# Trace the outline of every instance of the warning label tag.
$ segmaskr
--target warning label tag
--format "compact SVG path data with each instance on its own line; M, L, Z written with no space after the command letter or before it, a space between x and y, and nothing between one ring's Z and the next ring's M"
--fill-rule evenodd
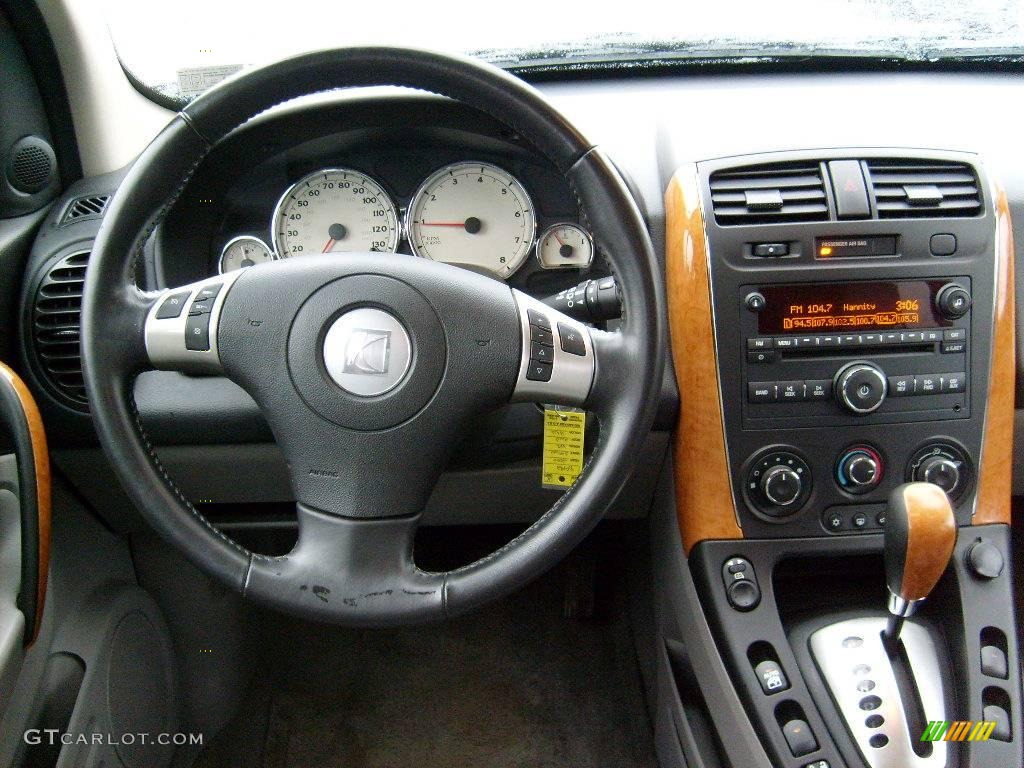
M572 485L583 469L584 439L586 416L584 411L545 409L542 468L542 484L543 488L563 489Z

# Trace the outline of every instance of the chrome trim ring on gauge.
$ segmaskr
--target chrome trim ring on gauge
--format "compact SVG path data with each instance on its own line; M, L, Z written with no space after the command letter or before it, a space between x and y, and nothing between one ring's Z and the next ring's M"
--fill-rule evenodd
M324 168L303 176L283 193L276 204L270 226L273 243L278 258L333 252L396 252L401 234L400 218L394 202L381 183L365 173L349 168ZM304 186L308 189L305 198L297 196ZM324 201L331 204L326 213L317 209L326 208ZM321 177L318 188L312 185ZM342 193L351 189L351 197Z
M526 261L536 240L536 212L531 199L522 182L510 173L492 163L475 161L464 161L443 166L424 180L411 199L405 213L405 232L413 252L417 256L487 273L506 280ZM437 192L451 197L460 180L464 182L475 178L483 187L461 195L459 199L438 200ZM510 217L522 219L521 223L501 224L500 217L506 199L513 204ZM435 221L415 220L434 202L439 218ZM441 234L423 234L424 227L436 228ZM490 199L485 193L496 189L501 190ZM468 238L480 236L475 242Z
M223 246L217 265L219 275L253 265L241 263L239 266L225 270L225 260L230 249L240 243L251 242L262 251L266 257L255 263L263 263L273 260L277 258L276 254L261 238L249 235L241 235L231 239Z
M544 269L562 269L573 268L586 269L592 264L595 251L594 241L590 233L578 223L566 221L553 224L545 229L537 240L536 255L539 265ZM586 246L588 253L586 260L569 260L572 256L564 258L561 263L557 262L552 264L546 263L542 251L546 240L557 231L563 229L572 229L581 236L581 242Z

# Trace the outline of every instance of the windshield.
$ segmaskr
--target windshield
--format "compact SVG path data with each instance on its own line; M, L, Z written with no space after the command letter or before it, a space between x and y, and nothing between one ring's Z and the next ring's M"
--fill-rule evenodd
M793 0L774 4L763 0L724 0L695 7L684 0L629 0L622 2L523 0L502 5L471 0L400 1L288 0L284 2L205 0L176 0L159 4L134 0L102 0L117 51L126 69L145 85L174 100L189 100L234 71L314 49L367 44L412 46L473 55L516 70L558 67L628 67L686 60L751 62L810 56L851 56L926 63L951 58L1024 56L1024 4L1017 0Z

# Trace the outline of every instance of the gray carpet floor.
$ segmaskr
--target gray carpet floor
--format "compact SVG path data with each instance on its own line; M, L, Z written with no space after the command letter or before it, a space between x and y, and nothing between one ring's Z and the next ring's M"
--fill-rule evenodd
M281 619L264 628L264 670L236 723L195 763L202 768L406 768L447 768L470 766L493 768L654 768L656 763L635 655L622 610L613 612L618 618L600 621L562 619L562 581L558 570L518 594L471 615L443 625L387 631L345 631Z

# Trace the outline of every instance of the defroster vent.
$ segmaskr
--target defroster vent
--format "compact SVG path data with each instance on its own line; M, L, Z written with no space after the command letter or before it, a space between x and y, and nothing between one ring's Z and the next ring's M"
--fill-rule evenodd
M82 370L80 343L80 324L82 297L89 252L76 252L54 262L43 276L37 288L33 310L33 339L37 358L43 375L54 394L64 403L79 410L85 410L87 401Z
M927 160L891 159L867 160L868 182L873 192L879 219L934 217L967 217L979 215L982 210L982 200L976 175L972 168L965 163Z
M820 162L799 162L750 166L719 171L710 176L710 186L713 210L716 221L719 225L760 224L828 220L829 211Z

